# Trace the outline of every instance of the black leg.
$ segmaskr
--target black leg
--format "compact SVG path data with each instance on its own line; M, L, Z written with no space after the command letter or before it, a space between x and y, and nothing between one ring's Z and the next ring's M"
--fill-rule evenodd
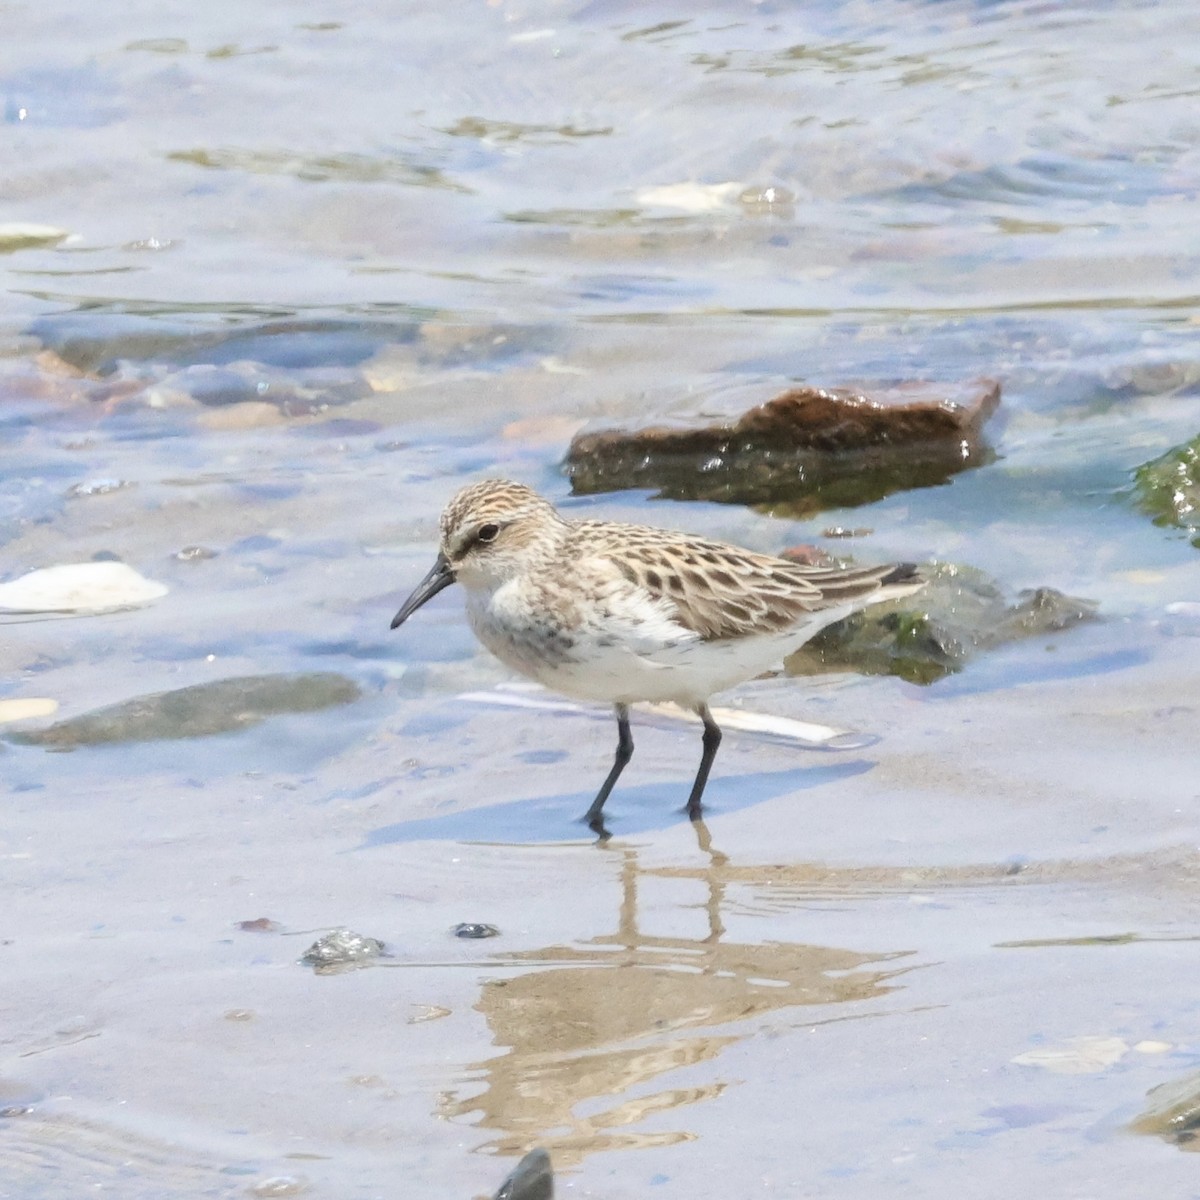
M596 833L603 837L607 835L601 816L603 806L622 772L632 756L634 747L630 727L628 706L624 704L615 704L614 709L618 725L618 742L613 766L589 809L583 819Z
M703 752L700 764L685 810L692 822L700 820L702 811L701 800L713 762L722 738L721 730L713 720L706 704L695 709L705 725L702 740Z

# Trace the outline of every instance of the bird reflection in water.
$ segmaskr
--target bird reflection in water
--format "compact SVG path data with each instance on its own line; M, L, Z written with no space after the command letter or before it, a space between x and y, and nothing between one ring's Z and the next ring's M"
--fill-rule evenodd
M534 967L517 976L485 981L477 1008L485 1016L500 1054L468 1067L468 1086L444 1095L438 1110L447 1118L477 1117L477 1124L498 1134L480 1149L514 1157L534 1146L548 1147L559 1167L568 1167L597 1151L673 1145L696 1137L686 1128L639 1130L646 1118L720 1096L729 1083L712 1069L706 1082L647 1090L659 1077L717 1059L723 1048L761 1030L761 1018L792 1007L837 1005L883 997L909 967L884 966L912 951L876 953L774 941L759 943L728 941L722 917L730 887L766 891L781 878L775 866L735 867L712 845L708 829L700 821L695 826L705 865L641 868L637 848L608 845L605 852L620 856L621 899L616 932L579 943L495 956L498 963ZM690 880L704 887L703 902L678 908L703 914L694 936L647 934L639 921L639 888L658 880Z

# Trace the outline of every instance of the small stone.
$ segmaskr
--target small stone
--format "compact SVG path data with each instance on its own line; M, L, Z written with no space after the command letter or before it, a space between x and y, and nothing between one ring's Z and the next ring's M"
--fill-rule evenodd
M123 249L133 251L145 251L158 252L171 249L181 244L175 239L162 239L155 237L142 238L124 244Z
M459 923L453 928L453 932L456 937L464 939L484 939L499 936L501 931L491 924L481 923Z
M412 1025L424 1023L444 1018L452 1013L451 1009L438 1005L419 1005L421 1011L409 1017L406 1023Z
M237 431L281 425L287 418L276 405L262 401L245 401L212 408L201 413L197 419L202 428L212 431Z
M367 965L383 953L385 945L379 940L358 934L347 928L341 928L332 931L316 941L306 950L300 961L315 968L320 973L331 973L340 970Z
M280 1175L265 1179L254 1185L247 1190L250 1195L261 1198L297 1196L308 1190L309 1186L308 1181L302 1176Z
M238 922L238 928L244 932L265 933L271 933L278 932L283 926L279 923L265 916L255 919Z
M68 490L67 494L71 497L88 497L108 494L134 486L131 482L113 478L108 478L88 481L73 485Z
M196 545L181 548L173 557L177 560L183 562L191 562L207 560L217 557L217 552L207 547Z
M247 1009L231 1009L224 1013L224 1019L235 1022L246 1022L254 1020L256 1016L255 1011Z

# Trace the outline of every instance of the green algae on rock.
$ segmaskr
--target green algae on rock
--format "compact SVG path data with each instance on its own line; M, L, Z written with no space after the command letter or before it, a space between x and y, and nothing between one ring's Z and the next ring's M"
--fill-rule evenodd
M350 703L360 696L360 688L351 680L334 672L236 677L138 697L56 723L44 729L11 734L9 741L67 751L80 746L193 738L222 734L256 725L274 714L313 712Z
M494 1200L553 1200L554 1193L552 1164L548 1153L540 1147L528 1152L506 1178L495 1195Z
M916 596L878 605L828 626L784 661L787 674L810 675L849 669L868 674L893 674L915 683L931 683L960 669L975 652L1032 636L1059 631L1096 617L1096 604L1044 587L1022 592L1016 604L1008 604L1000 587L980 570L955 564L940 564L920 570L928 585Z
M1178 1080L1160 1085L1149 1092L1147 1109L1129 1126L1133 1132L1155 1135L1182 1148L1193 1150L1200 1149L1200 1077L1200 1073L1193 1073Z
M1179 527L1189 535L1194 546L1200 549L1200 434L1193 439L1138 467L1134 472L1133 490L1137 507L1152 518L1155 525Z

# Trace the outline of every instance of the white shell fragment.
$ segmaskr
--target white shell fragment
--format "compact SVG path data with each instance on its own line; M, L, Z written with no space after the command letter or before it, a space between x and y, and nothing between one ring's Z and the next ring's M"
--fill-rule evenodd
M117 562L89 562L63 565L34 570L15 580L0 585L0 614L66 613L71 614L94 614L143 605L160 598L168 593L168 587L144 577L128 565Z
M19 222L0 222L0 252L56 242L68 237L69 231L49 225Z
M52 716L59 708L58 701L48 698L28 698L0 700L0 725L30 719Z
M1165 1053L1173 1049L1172 1043L1158 1040L1143 1040L1136 1043L1133 1048L1136 1052L1155 1055Z
M873 735L856 734L830 727L783 717L737 709L715 707L710 710L715 721L724 729L759 734L791 744L824 749L850 750L872 744L877 740ZM571 714L609 717L612 709L592 707L556 698L541 689L518 684L498 688L494 690L461 694L458 699L471 703ZM641 704L637 709L668 720L699 724L701 719L690 711L671 704Z
M1068 1039L1064 1044L1032 1050L1016 1056L1011 1060L1014 1064L1038 1067L1056 1074L1083 1074L1098 1073L1119 1062L1129 1050L1127 1043L1121 1038L1109 1036L1091 1035Z
M646 208L665 208L695 214L718 211L732 206L744 188L743 183L730 181L708 185L691 182L641 188L636 192L636 200L639 206Z
M857 734L818 724L765 713L713 706L709 708L712 717L723 730L760 734L779 741L829 749L854 749L873 744L878 739L868 734ZM669 703L644 705L646 711L674 720L683 721L699 725L702 721L696 713Z

